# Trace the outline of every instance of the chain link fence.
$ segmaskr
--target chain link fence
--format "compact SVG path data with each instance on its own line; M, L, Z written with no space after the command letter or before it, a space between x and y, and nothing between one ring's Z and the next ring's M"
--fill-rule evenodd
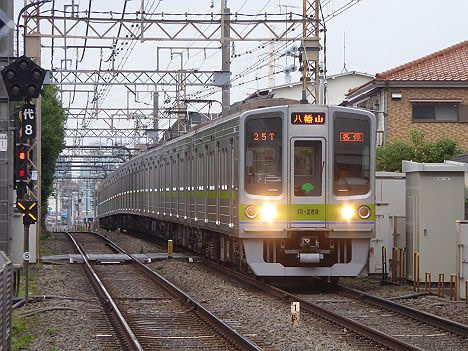
M12 267L12 264L8 257L0 250L0 304L1 302L0 311L0 339L1 337L0 351L5 351L10 350L11 328L12 305L13 297Z

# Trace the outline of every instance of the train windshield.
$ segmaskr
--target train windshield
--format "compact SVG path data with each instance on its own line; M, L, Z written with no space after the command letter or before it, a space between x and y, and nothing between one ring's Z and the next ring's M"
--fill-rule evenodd
M343 115L337 114L334 119L334 194L338 196L342 196L363 195L368 193L370 189L370 121L358 115Z
M275 196L281 194L282 190L282 119L279 117L262 117L257 116L247 119L245 127L245 143L246 147L245 152L245 188L246 192L256 195Z
M315 140L302 140L294 142L294 196L322 196L322 142Z

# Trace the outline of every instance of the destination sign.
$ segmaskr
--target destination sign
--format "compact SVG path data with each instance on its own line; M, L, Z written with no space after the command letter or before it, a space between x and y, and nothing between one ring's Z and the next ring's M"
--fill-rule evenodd
M291 113L291 123L294 125L321 125L325 124L325 113L321 112L312 113L302 112L293 112L295 113Z

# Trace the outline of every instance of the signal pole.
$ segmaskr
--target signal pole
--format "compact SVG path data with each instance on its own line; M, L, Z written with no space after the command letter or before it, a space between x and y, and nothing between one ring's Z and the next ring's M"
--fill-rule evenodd
M27 256L29 253L29 233L30 225L28 224L24 224L24 246L23 263L25 275L25 300L27 303L29 296L29 257Z
M42 211L41 206L41 127L42 123L41 112L41 98L39 97L36 101L36 112L37 134L35 142L32 146L34 151L34 157L32 161L35 166L38 176L34 190L32 192L33 197L38 201L38 225L35 226L36 258L39 251L41 228ZM34 14L24 18L25 37L24 42L24 54L40 66L41 60L41 51L40 24L38 19L34 15L39 15L40 6L44 3L38 3L33 5L34 11L33 9ZM36 0L24 0L24 5L33 4Z
M230 19L230 10L227 6L227 0L221 0L221 34L222 56L222 72L230 72L230 65L231 57L230 42L231 44L230 35L230 27L229 23ZM230 77L229 75L227 81L222 87L222 115L224 116L228 114L230 107Z
M0 91L0 167L5 170L0 176L0 250L4 251L8 256L12 255L11 248L13 212L13 206L14 201L13 194L13 166L14 155L13 157L14 141L13 132L14 126L11 118L13 111L12 105L9 100L6 91ZM8 65L13 58L14 54L14 46L13 29L0 38L0 69ZM14 4L13 0L2 0L0 3L0 10L7 16L12 19L14 14Z
M319 31L320 33L319 8L320 5L319 0L303 0L303 14L302 59L303 77L302 75L303 85L301 103L309 103L307 95L310 94L312 98L311 104L319 104L320 79L319 81L319 62L320 44ZM309 89L309 81L313 82L314 85L313 90ZM314 18L308 17L308 13L314 12Z

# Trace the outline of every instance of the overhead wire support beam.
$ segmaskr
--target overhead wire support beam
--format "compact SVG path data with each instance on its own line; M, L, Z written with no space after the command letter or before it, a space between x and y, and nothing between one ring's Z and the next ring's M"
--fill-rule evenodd
M170 70L166 71L136 70L108 70L104 71L86 70L56 69L49 71L50 82L56 85L65 86L69 85L78 86L113 85L142 85L146 86L151 85L157 85L176 86L180 83L178 82L181 72L184 76L185 84L196 86L215 86L222 87L229 79L229 72L215 71L208 71L182 70L174 71Z
M105 16L101 14L90 13L88 17L81 17L58 15L28 14L25 18L34 20L42 26L51 28L50 33L40 33L41 38L99 40L103 39L116 40L137 40L141 42L150 41L187 41L208 42L213 41L220 42L222 37L221 28L224 21L222 14L211 14L211 18L205 19L199 18L207 14L145 14L138 18L112 18L110 13ZM286 19L284 14L277 14L251 15L233 13L229 19L230 41L290 41L287 35L295 26L303 23L303 16L292 12ZM141 26L139 31L132 31L136 24ZM88 32L86 36L75 33L84 32L88 26ZM37 33L31 32L27 34L33 37ZM193 32L199 36L194 38Z
M147 129L131 129L115 128L111 129L105 128L94 128L90 129L76 128L65 128L65 138L72 138L76 137L81 138L108 138L112 139L117 138L147 138Z

